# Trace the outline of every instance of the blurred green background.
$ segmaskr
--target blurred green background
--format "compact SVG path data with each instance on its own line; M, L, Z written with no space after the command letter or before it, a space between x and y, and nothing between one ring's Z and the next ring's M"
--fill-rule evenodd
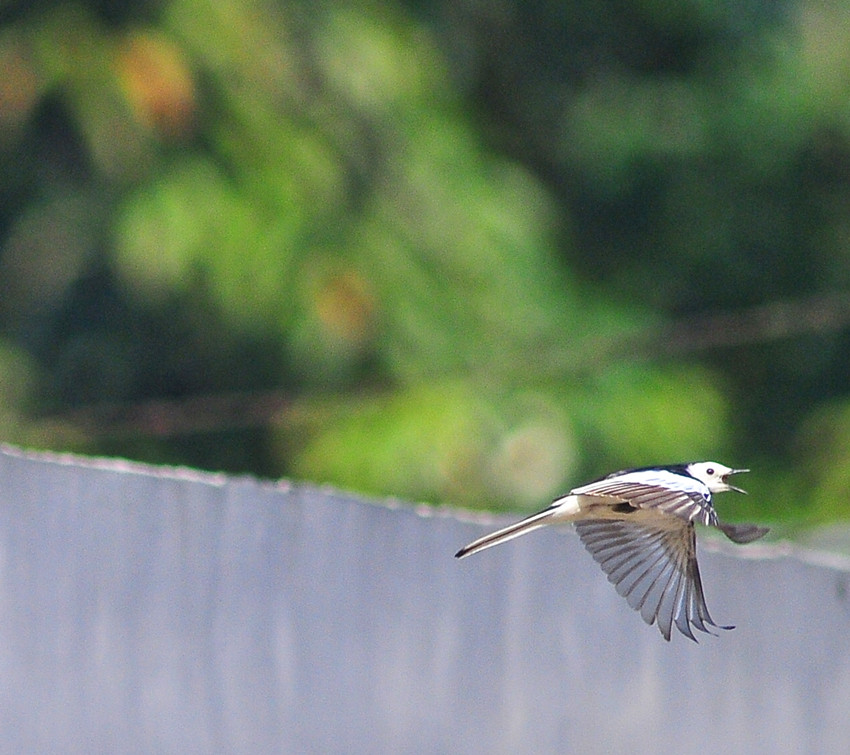
M62 2L4 0L0 13L0 438L14 443L269 476L305 478L363 492L474 507L531 509L588 478L622 467L707 458L754 469L747 482L751 495L717 502L725 516L804 525L850 517L850 7L843 3L748 0L624 1L475 0L300 2L182 0Z

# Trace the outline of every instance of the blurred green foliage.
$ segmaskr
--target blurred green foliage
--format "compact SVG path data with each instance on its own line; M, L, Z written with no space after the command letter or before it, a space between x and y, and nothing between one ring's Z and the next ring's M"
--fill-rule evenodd
M709 458L757 470L730 515L811 523L850 515L850 315L836 306L805 328L760 314L741 339L729 319L705 318L705 328L675 329L694 318L823 295L842 302L850 286L850 10L837 3L686 0L673 5L655 2L303 2L171 0L5 3L0 13L0 430L7 441L278 476L289 474L369 492L473 506L533 507L590 476L626 466Z

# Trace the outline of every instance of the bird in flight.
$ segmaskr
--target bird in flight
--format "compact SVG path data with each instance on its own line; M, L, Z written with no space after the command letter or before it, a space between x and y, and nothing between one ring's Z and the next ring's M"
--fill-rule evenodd
M574 489L553 501L549 507L518 522L476 540L458 551L456 558L464 557L550 524L573 523L581 541L631 607L639 612L648 625L656 623L665 640L669 641L673 623L686 636L696 641L691 627L713 635L710 628L733 629L713 622L706 605L696 554L695 522L718 528L734 543L749 543L765 535L769 529L750 524L728 524L719 520L712 501L712 494L728 491L746 492L728 482L730 477L750 470L731 468L715 462L695 462L663 467L649 467L619 471Z

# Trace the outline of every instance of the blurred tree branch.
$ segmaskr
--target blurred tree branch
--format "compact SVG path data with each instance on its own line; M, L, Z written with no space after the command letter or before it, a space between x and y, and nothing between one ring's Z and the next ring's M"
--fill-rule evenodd
M733 312L724 312L680 320L672 323L660 333L647 339L651 354L678 354L770 342L810 334L822 334L840 331L850 325L850 293L833 292L802 299L777 301Z
M582 345L580 351L594 355L588 358L577 356L574 350L556 360L558 376L573 376L577 373L598 373L619 362L635 360L658 360L701 352L765 343L808 335L836 333L850 326L850 293L832 292L801 299L777 301L745 309L683 318L660 327L653 327L602 342L597 340ZM92 405L44 417L39 421L50 425L57 423L71 425L91 436L104 437L150 436L163 438L268 425L284 412L314 413L317 407L310 398L294 396L280 389L257 392L235 392L146 401L137 403Z

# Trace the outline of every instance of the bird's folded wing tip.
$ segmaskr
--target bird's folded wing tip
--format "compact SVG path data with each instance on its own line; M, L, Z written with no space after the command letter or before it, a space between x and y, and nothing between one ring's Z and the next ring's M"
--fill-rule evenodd
M718 523L718 527L731 541L741 544L750 543L763 537L771 530L769 528L751 524L738 524Z

